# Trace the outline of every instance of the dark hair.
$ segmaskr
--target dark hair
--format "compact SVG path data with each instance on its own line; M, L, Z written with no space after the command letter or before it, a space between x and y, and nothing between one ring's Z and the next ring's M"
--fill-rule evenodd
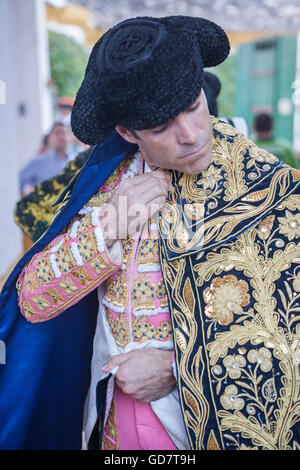
M45 145L43 146L48 145L49 141L50 134L46 134L46 136L45 134L42 140L42 144Z
M128 129L129 132L137 139L139 139L138 134L137 136L136 130L131 128L132 129Z
M266 113L261 113L256 116L254 122L254 130L258 131L259 132L264 132L271 131L273 126L273 121L272 116Z

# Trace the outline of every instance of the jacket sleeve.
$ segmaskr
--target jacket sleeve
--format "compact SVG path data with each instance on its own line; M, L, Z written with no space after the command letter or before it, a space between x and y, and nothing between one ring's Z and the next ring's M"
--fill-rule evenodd
M58 236L41 252L36 254L24 268L20 275L17 284L20 310L26 319L32 323L45 321L55 317L76 303L104 281L121 267L123 255L120 241L116 241L108 251L103 238L99 217L100 207L93 207L90 212L80 218L74 219L65 233Z
M15 207L14 214L15 221L25 235L35 242L49 226L53 219L57 208L52 206L58 197L72 179L80 170L88 158L92 150L90 149L80 153L75 159L68 163L60 174L37 185L33 191L25 197L18 201Z

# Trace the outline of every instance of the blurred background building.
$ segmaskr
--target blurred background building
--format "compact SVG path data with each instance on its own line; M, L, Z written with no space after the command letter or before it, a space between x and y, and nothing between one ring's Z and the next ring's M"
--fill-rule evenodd
M36 158L44 137L48 134L53 122L60 120L69 126L69 113L77 90L81 82L91 48L100 36L112 25L129 17L146 15L151 16L184 15L205 17L221 25L228 33L232 47L231 55L225 63L211 71L218 75L223 85L218 99L219 115L228 117L239 116L246 120L250 131L250 136L254 138L252 127L254 117L262 112L272 115L274 122L274 136L286 139L300 159L300 0L253 0L249 3L242 0L36 0L0 0L0 125L1 161L0 184L1 203L0 208L1 231L0 240L1 246L0 277L4 278L9 270L24 250L23 238L13 219L14 206L20 195L18 173L32 158ZM72 158L81 145L72 136L69 128L70 136L69 152Z

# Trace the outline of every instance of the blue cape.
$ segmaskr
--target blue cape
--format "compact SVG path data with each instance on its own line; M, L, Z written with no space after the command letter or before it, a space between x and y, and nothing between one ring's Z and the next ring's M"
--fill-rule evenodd
M71 196L49 228L17 264L3 287L0 298L0 339L5 345L5 360L0 361L0 449L81 449L82 437L83 407L90 381L90 366L98 306L97 292L94 291L62 315L48 322L33 324L27 322L21 314L17 302L16 281L26 262L56 237L98 189L127 154L136 150L136 146L128 143L115 132L105 142L95 147L89 159L71 186Z

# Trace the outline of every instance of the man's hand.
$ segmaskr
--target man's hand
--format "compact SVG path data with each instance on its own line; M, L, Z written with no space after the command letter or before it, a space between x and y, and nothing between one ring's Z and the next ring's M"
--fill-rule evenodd
M169 192L172 188L169 175L160 170L151 172L123 180L107 202L101 213L100 219L106 244L109 248L115 240L126 239L131 236L140 229L142 224L148 220L165 202Z
M169 394L176 387L176 380L173 373L172 362L172 351L166 351L153 348L139 350L134 350L127 353L117 355L112 357L102 369L103 372L107 373L114 368L120 366L115 376L116 383L122 391L138 401L146 403L157 400Z

